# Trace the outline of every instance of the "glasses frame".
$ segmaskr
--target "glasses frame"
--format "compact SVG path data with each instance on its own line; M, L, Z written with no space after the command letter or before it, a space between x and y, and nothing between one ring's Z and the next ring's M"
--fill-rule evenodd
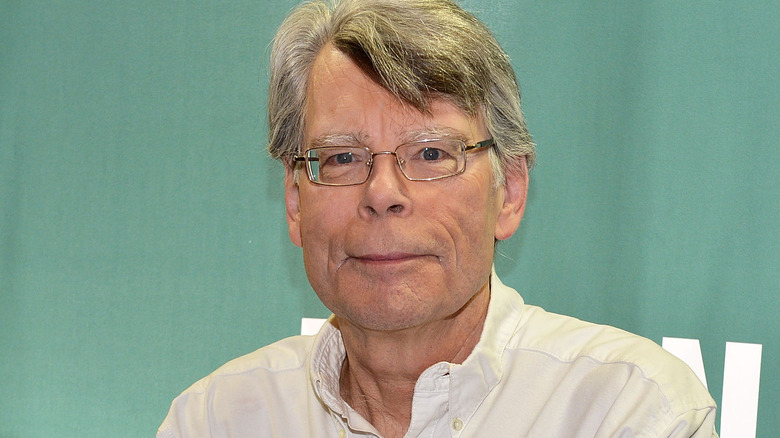
M392 151L386 151L372 152L368 147L354 146L352 147L365 149L371 155L366 164L369 170L365 177L362 181L344 184L336 183L326 183L315 180L309 162L318 160L309 157L305 154L310 150L333 147L334 146L322 146L310 148L305 150L303 155L293 155L293 164L299 163L303 163L306 170L307 178L314 184L326 186L351 186L363 184L370 178L373 170L374 157L378 155L393 155L401 173L408 181L433 181L451 177L464 172L467 165L467 152L478 149L492 147L495 143L493 139L489 138L468 146L463 140L440 138L435 138L400 144ZM410 144L432 142L442 140L456 140L460 142L463 159L463 168L452 174L427 178L412 178L407 175L403 169L401 160L397 154L397 150L402 147Z

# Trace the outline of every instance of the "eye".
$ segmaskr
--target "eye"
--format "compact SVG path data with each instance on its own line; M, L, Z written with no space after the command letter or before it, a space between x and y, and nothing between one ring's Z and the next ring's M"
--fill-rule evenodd
M348 152L344 153L342 153L334 155L331 159L337 164L347 164L352 163L354 159L353 154L354 153Z
M420 165L438 165L450 162L457 159L460 146L459 141L439 140L428 140L401 145L397 151L399 155L404 161L409 163L416 162Z
M445 152L438 148L426 147L421 152L421 156L423 160L430 161L435 161L444 158Z
M360 151L348 150L344 150L343 148L340 150L334 150L334 151L323 149L320 153L320 159L323 166L346 166L354 164L362 160Z

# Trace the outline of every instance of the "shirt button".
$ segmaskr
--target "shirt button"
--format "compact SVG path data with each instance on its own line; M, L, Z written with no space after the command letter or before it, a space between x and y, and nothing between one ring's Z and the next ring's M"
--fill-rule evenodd
M463 427L463 423L461 419L457 418L453 419L451 424L452 428L456 431L461 431Z
M344 429L340 429L338 433L339 438L345 438L346 436L346 431Z

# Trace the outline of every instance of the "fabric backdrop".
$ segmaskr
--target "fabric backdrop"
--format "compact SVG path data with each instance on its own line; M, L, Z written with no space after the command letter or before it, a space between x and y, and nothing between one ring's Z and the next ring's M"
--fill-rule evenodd
M288 241L283 208L282 169L265 154L267 61L271 36L295 1L142 1L125 2L0 0L0 437L152 436L176 394L226 361L299 331L301 318L328 316L306 282L300 250ZM699 339L711 393L720 402L726 341L763 345L757 435L770 438L780 427L780 272L780 201L778 133L780 58L778 1L689 2L663 1L548 2L495 0L462 2L492 28L512 58L521 86L529 127L538 144L539 162L532 172L529 203L519 233L499 246L496 267L504 282L518 289L527 301L553 311L634 331L660 343L663 337Z

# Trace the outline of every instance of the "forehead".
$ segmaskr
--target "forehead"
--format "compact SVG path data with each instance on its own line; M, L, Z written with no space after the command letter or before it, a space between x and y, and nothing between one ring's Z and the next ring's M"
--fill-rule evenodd
M430 113L424 113L399 99L370 78L347 56L328 44L321 51L314 62L307 86L304 139L306 147L330 138L348 138L369 145L375 142L404 142L432 136L458 137L466 142L488 135L481 116L471 117L447 99L433 99L430 103Z

